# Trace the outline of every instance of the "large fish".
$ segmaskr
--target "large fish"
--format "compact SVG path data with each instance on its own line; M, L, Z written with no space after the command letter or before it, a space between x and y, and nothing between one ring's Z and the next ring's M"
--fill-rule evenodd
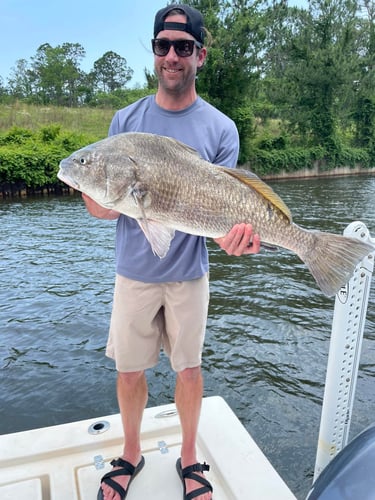
M188 233L215 238L223 236L237 223L251 223L254 232L259 234L263 243L288 249L296 253L308 267L322 291L329 296L334 295L350 278L357 264L367 255L374 250L372 246L359 240L329 233L307 230L293 223L291 213L280 197L266 184L250 171L216 166L202 159L195 150L171 138L143 133L122 133L105 139L83 148L61 161L58 177L68 185L88 195L99 204L134 218L138 221L155 254L162 258L167 254L175 229Z

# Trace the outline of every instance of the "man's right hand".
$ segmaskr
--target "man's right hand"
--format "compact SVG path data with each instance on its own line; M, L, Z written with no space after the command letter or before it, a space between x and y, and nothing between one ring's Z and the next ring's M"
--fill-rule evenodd
M120 215L120 213L114 210L103 207L96 202L86 194L82 193L82 197L85 203L87 209L90 214L95 217L102 219L113 220L117 219Z

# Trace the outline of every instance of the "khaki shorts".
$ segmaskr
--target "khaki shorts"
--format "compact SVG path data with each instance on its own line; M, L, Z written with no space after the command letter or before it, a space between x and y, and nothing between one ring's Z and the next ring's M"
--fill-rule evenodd
M116 275L112 314L106 355L115 360L117 371L122 372L140 371L154 366L158 363L161 346L170 358L171 366L176 372L200 365L208 312L209 294L208 274L195 280L181 282L161 283L145 283L128 279L120 275Z

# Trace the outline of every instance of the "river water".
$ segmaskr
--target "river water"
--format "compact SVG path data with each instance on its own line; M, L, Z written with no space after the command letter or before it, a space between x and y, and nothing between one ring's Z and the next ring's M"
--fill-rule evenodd
M88 215L79 196L0 200L1 239L0 244L0 358L1 381L0 404L0 434L110 414L118 412L115 391L116 374L112 362L105 357L104 352L110 315L114 278L114 222L97 220ZM205 394L223 396L298 498L303 499L312 481L334 300L325 297L318 289L308 271L295 255L283 250L239 258L228 257L209 242L211 266L211 300L204 356ZM375 237L375 176L312 180L279 181L271 184L291 208L296 223L307 228L329 230L340 234L352 220L362 220ZM373 280L370 297L351 431L352 437L375 419L375 285ZM149 406L173 402L174 375L170 370L168 361L162 354L159 366L148 373L150 391Z

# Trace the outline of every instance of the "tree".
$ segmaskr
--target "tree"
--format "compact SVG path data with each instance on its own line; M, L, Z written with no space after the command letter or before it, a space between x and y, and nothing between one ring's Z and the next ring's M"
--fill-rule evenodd
M0 102L3 102L5 98L6 97L8 96L8 92L5 86L4 87L4 82L2 77L0 75Z
M78 90L83 74L79 67L81 59L85 56L85 49L79 44L65 43L60 46L52 47L47 43L40 46L37 51L36 56L32 57L32 71L34 82L39 100L44 104L53 103L60 105L67 105L72 106L77 104L79 100Z
M286 40L283 76L280 80L280 93L285 103L282 110L284 116L288 121L291 129L299 132L304 140L316 144L324 145L333 156L339 151L340 145L337 136L338 119L346 110L342 103L346 101L348 88L353 86L353 77L357 71L355 54L356 26L356 12L359 4L354 0L310 0L308 12L296 8L293 29Z
M116 90L124 88L134 73L132 69L128 67L126 59L112 51L108 51L100 58L94 62L94 67L92 73L98 89L107 92L112 92Z
M11 69L10 75L8 79L8 88L13 97L17 99L26 99L31 97L33 93L33 88L32 83L31 74L28 62L24 59L16 60L16 66Z
M156 90L158 86L158 79L154 71L150 72L146 67L144 70L144 72L147 84L147 89L152 90Z
M222 0L198 0L189 3L201 11L205 19L205 24L212 37L212 45L208 36L207 39L210 46L207 60L205 66L198 75L197 88L199 93L235 121L239 131L241 147L240 163L248 157L249 141L254 132L252 106L257 96L259 88L258 84L260 76L260 61L258 55L261 51L264 34L262 13L259 8L261 1L240 0L229 2Z
M359 71L358 78L355 83L355 97L353 107L352 105L353 112L352 116L356 126L356 145L367 148L371 151L373 159L375 156L375 97L374 93L375 83L375 2L370 0L364 0L362 11L363 15L360 19L359 26L358 46L357 50L359 58Z

